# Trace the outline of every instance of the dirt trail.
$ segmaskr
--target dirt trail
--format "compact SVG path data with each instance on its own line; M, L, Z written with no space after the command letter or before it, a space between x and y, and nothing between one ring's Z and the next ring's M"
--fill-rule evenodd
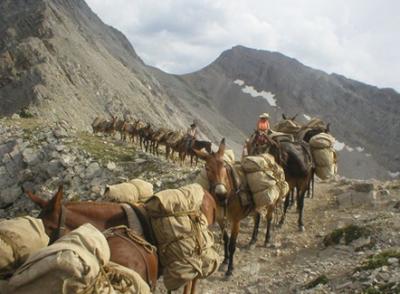
M235 255L235 271L233 276L230 280L226 280L223 272L217 272L207 279L199 281L198 292L211 294L218 293L322 293L353 293L346 288L348 281L342 278L351 276L352 270L364 260L367 255L374 252L364 251L356 252L351 245L339 245L324 247L323 240L326 235L339 227L361 221L369 223L377 219L379 223L386 219L399 223L399 215L395 215L397 220L386 217L387 212L384 207L380 209L354 209L350 210L338 207L335 195L335 183L320 183L316 185L315 198L305 200L305 232L299 232L297 226L297 219L298 215L294 206L289 210L286 221L282 228L273 230L272 241L268 248L263 247L265 228L265 220L263 220L257 245L253 250L244 249L250 239L253 226L253 222L251 216L242 221L238 242L238 248ZM305 290L304 286L324 274L329 278L331 287L336 288L334 292L329 291L320 287L310 290ZM166 293L160 281L157 293ZM400 246L400 238L397 234L396 239ZM222 245L219 252L223 256Z

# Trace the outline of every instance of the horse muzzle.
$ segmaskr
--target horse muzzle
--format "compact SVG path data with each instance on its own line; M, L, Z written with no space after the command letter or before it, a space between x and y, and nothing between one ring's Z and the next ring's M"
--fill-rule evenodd
M220 196L218 197L225 196L227 194L227 190L224 184L217 184L214 189L215 195Z

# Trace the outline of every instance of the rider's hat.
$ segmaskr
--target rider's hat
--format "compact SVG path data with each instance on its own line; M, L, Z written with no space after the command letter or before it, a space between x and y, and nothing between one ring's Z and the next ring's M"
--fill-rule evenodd
M268 113L264 113L260 115L259 118L263 118L268 119L269 118L269 114Z
M189 126L193 128L194 127L196 127L196 123L194 122Z

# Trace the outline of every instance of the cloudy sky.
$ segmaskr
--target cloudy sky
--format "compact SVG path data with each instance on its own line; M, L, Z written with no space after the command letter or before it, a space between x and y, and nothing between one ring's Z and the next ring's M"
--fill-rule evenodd
M141 58L147 63L171 73L181 74L198 70L215 60L221 52L236 45L242 45L253 48L277 51L297 59L304 64L323 70L329 73L333 72L380 87L393 87L400 93L400 1L394 0L249 0L86 0L91 8L107 23L121 30L128 38Z

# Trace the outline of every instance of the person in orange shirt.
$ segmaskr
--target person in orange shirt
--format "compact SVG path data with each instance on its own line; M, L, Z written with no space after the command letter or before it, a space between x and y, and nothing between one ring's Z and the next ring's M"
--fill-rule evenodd
M257 124L256 129L253 135L249 138L248 142L245 143L242 156L259 154L261 153L257 151L261 145L261 147L266 145L268 141L267 135L268 135L270 131L269 118L269 114L267 113L262 113L259 117Z
M259 119L257 123L257 131L267 133L269 132L269 115L268 113L264 113L259 116Z

